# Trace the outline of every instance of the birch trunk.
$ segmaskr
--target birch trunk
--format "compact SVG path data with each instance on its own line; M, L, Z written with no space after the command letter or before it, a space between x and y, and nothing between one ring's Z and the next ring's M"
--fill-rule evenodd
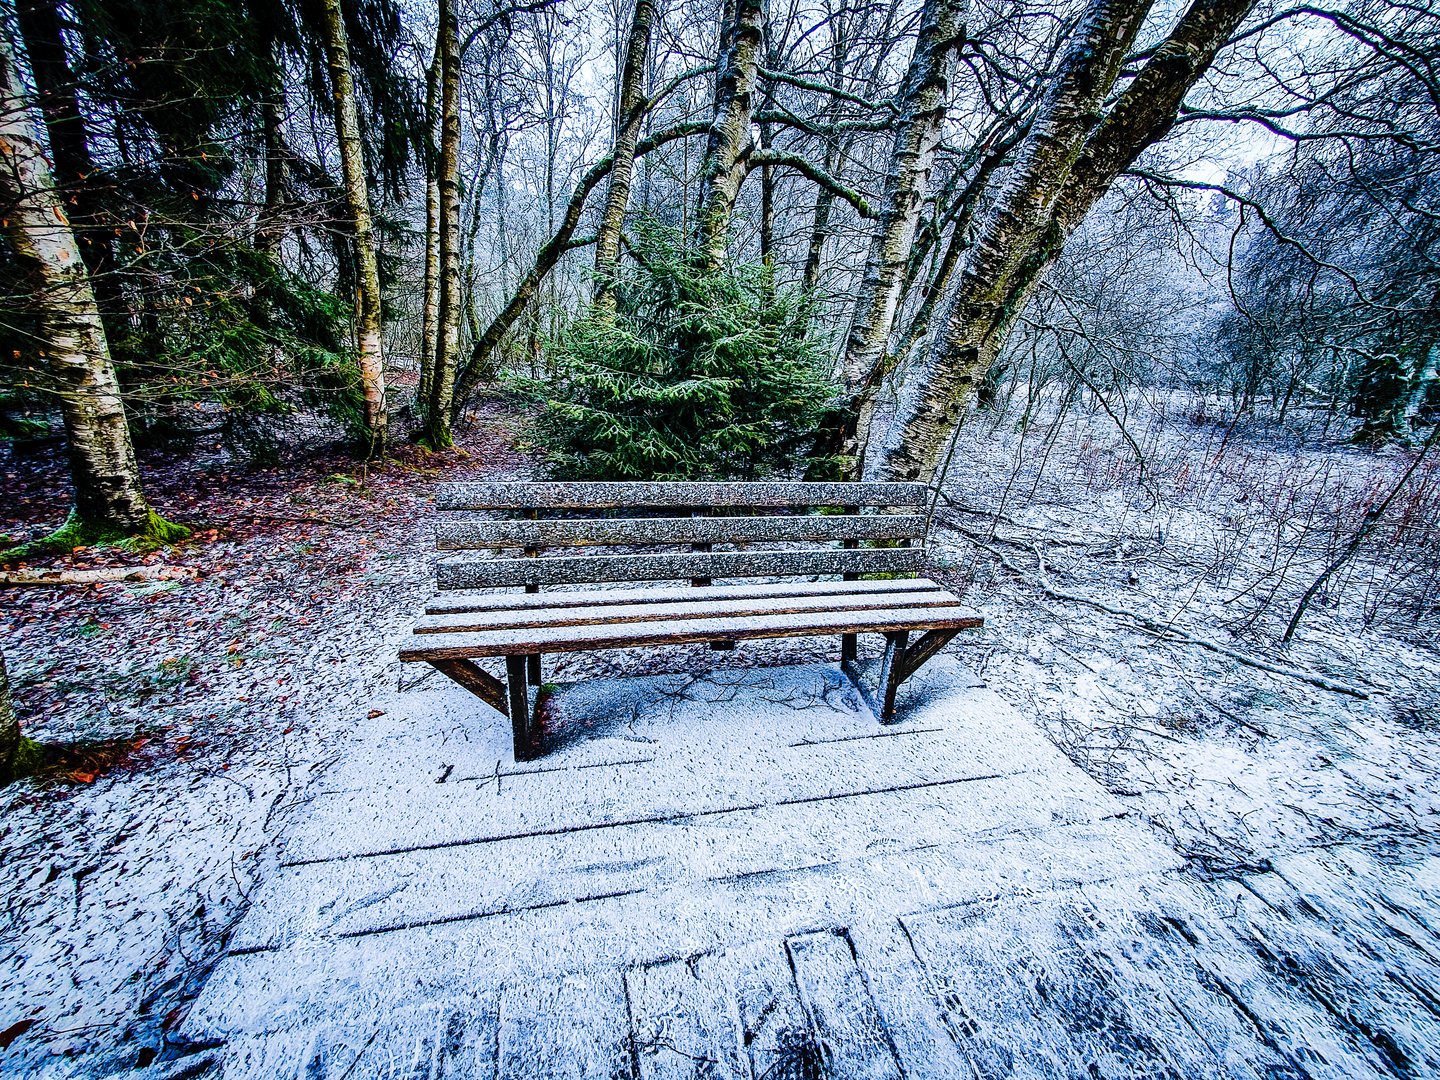
M1149 9L1151 0L1093 0L1074 32L1049 92L970 248L923 370L906 385L881 453L879 471L883 476L931 479L971 390L990 366L1043 271L1058 253L1063 240L1052 228L1069 173L1102 116L1101 107L1117 80L1121 65Z
M1057 83L1020 151L1019 161L986 218L948 305L923 375L907 388L885 443L879 473L894 478L931 477L971 391L986 374L1038 282L1084 216L1143 151L1170 132L1183 99L1254 6L1255 0L1195 0L1106 114L1099 112L1148 5L1130 0L1098 0L1074 39Z
M382 337L381 294L362 139L348 44L340 0L323 0L325 46L334 100L335 121L349 221L348 226L354 242L356 266L356 338L363 397L363 422L370 456L383 452L387 435L387 415Z
M845 393L855 403L879 371L894 322L917 225L944 122L952 63L961 31L959 23L963 0L926 0L910 65L901 91L900 114L893 144L878 224L874 231L844 353L842 371Z
M652 0L637 0L626 51L617 108L615 144L606 201L597 232L595 264L594 306L601 315L613 315L615 309L614 278L619 256L623 224L629 198L637 145L645 114L644 81L655 9Z
M105 223L96 195L97 171L89 149L90 135L78 95L78 81L70 66L61 29L61 21L54 0L27 0L16 5L16 20L35 83L50 145L53 177L63 192L62 202L69 207L73 231L89 273L108 338L124 333L128 310L116 274L111 234Z
M701 189L698 211L696 236L697 262L706 269L718 269L725 264L728 229L735 201L747 171L745 158L751 146L750 132L759 56L763 32L763 0L735 0L732 18L726 23L716 88L714 114L700 177Z
M442 47L437 33L435 55L426 75L425 134L426 222L419 380L416 392L417 411L422 418L428 415L431 379L435 360L438 336L440 253L439 233L440 199L438 150L435 134L438 123L437 111Z
M433 450L452 447L451 422L456 368L458 361L461 296L460 265L460 200L459 181L460 117L459 91L460 59L457 13L454 0L440 0L438 48L441 60L441 134L437 171L437 185L439 194L438 239L439 294L436 321L437 334L426 422L426 441Z
M116 376L88 272L58 195L7 36L0 34L0 204L6 232L21 263L29 273L42 319L42 348L60 400L75 498L70 521L53 539L79 545L106 536L132 536L160 541L177 538L186 531L162 521L145 500Z

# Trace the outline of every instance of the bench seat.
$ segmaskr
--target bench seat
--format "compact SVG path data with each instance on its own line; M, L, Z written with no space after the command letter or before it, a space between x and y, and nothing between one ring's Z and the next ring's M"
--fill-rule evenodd
M886 582L836 582L830 590L794 597L792 585L745 589L746 597L724 596L724 587L650 590L642 602L630 596L618 603L597 600L563 607L534 605L430 614L416 621L411 639L400 651L402 661L490 657L727 640L734 641L818 634L865 632L888 633L935 629L963 630L978 627L984 621L950 592L925 579L914 579L907 590L865 588ZM523 599L550 601L563 594L527 594Z

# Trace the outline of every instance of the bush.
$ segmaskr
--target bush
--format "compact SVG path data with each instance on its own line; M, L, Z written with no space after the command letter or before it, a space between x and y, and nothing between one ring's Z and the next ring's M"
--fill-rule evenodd
M637 245L638 267L623 272L617 285L615 314L597 311L575 323L551 345L551 379L525 381L524 386L544 404L537 426L553 472L563 478L686 480L710 478L749 478L802 472L820 417L834 393L822 347L810 331L810 298L797 288L777 285L771 267L744 265L706 273L689 264L674 236L651 230Z

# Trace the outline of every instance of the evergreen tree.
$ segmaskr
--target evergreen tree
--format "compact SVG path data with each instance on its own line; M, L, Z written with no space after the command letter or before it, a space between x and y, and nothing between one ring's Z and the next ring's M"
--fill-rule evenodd
M687 480L728 477L742 479L801 473L817 422L834 389L825 374L829 361L810 329L809 297L802 290L776 285L772 267L752 264L705 270L689 259L675 235L652 231L637 243L640 267L615 275L615 312L596 311L574 323L553 348L553 378L544 384L529 383L544 405L538 424L554 472L565 478Z

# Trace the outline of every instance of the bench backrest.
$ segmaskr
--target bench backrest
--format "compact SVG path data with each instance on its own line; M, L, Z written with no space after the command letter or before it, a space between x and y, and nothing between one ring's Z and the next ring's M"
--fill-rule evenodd
M441 486L437 496L437 547L462 553L440 560L437 575L440 589L600 583L689 579L696 585L724 578L915 573L922 567L924 552L909 542L925 535L927 488L913 483L689 482L539 483L458 483ZM545 554L547 549L638 547L666 549L644 553ZM902 546L860 547L869 540ZM478 510L503 516L481 519ZM478 554L476 549L489 549L500 556Z

